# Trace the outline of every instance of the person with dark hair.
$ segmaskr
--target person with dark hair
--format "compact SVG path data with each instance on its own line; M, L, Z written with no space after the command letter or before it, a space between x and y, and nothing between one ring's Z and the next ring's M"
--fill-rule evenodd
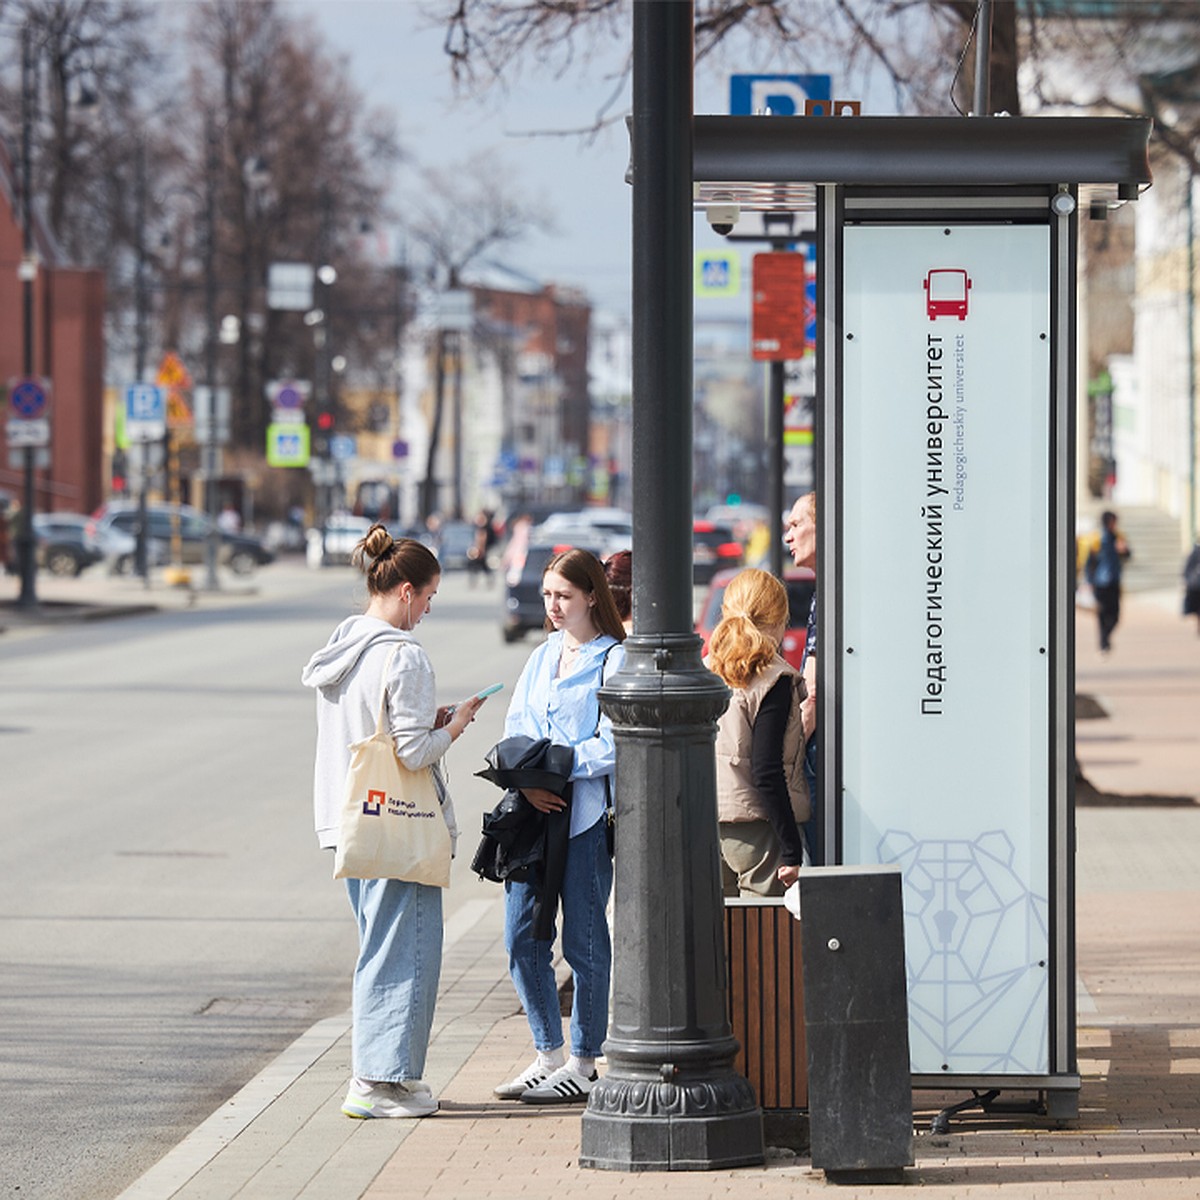
M608 845L607 807L616 754L611 725L600 709L596 691L622 664L625 632L601 563L586 550L571 548L552 557L543 574L543 597L549 636L531 655L516 685L506 719L505 737L524 736L574 748L569 798L538 787L521 788L523 796L541 813L569 812L568 846L560 891L563 955L574 973L570 1058L564 1058L563 1026L552 958L553 941L535 937L539 880L506 880L505 938L512 980L529 1022L537 1057L523 1072L495 1089L496 1096L537 1105L584 1102L597 1079L595 1065L607 1034L611 944L605 912L614 873Z
M314 776L314 805L317 839L322 848L336 848L351 744L372 736L383 704L398 758L410 771L430 770L453 843L458 833L441 763L444 754L475 717L482 701L475 697L450 708L437 708L433 667L412 631L429 611L441 577L437 557L415 539L394 540L384 525L376 523L356 547L351 561L365 573L369 598L365 613L344 619L303 670L302 683L316 690L317 742ZM352 1117L421 1117L437 1111L438 1103L422 1080L440 974L442 942L442 889L395 879L346 879L346 887L359 931L359 953L353 977L352 1080L341 1111Z
M1116 513L1106 510L1101 516L1101 528L1098 546L1090 552L1085 563L1085 576L1093 591L1097 609L1099 644L1101 652L1107 654L1111 648L1111 637L1120 619L1121 579L1124 564L1131 556L1127 541L1118 528Z
M1193 615L1197 616L1198 632L1200 634L1200 538L1196 542L1183 567L1184 589L1183 616Z
M632 555L630 550L620 550L611 555L604 561L604 572L618 612L627 635L632 632L632 573L631 569Z

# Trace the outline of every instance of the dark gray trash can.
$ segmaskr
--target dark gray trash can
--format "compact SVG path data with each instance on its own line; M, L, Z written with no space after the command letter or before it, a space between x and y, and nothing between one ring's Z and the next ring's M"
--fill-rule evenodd
M820 867L800 872L802 954L808 1062L808 1094L812 1164L834 1182L898 1181L913 1161L912 1105L900 870L896 867Z

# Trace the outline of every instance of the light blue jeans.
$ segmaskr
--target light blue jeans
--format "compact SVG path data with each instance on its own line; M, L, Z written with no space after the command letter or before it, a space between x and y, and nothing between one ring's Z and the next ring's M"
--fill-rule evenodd
M352 1059L354 1076L374 1083L421 1079L424 1069L440 976L443 932L441 888L391 879L367 880L347 879L347 891L359 928L359 953L353 977Z
M571 1026L571 1052L579 1057L599 1058L607 1034L611 944L605 910L612 884L613 868L607 848L606 823L604 819L569 840L561 900L563 955L575 975ZM550 1051L563 1045L563 1026L552 961L552 941L536 941L533 936L533 918L537 884L507 881L505 935L511 976L520 1002L525 1010L537 1051Z

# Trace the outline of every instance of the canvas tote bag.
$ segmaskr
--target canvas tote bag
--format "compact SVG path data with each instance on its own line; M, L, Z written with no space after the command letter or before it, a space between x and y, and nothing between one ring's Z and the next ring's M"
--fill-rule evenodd
M450 886L451 839L437 795L431 766L412 772L399 760L387 726L387 679L395 649L384 671L384 686L374 735L352 744L335 859L334 878L391 878L441 887Z

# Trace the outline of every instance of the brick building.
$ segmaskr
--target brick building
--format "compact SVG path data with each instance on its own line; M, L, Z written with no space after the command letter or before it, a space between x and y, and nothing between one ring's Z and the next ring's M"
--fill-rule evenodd
M33 375L51 380L49 464L35 471L35 510L89 512L103 501L105 490L103 448L103 392L105 284L102 271L68 266L48 229L39 218L34 204L34 244L39 266L33 289L34 301ZM0 145L0 383L4 388L4 421L0 421L0 490L20 500L24 490L24 451L9 449L5 433L8 380L24 375L23 286L18 270L23 257L23 237L15 173L5 148Z

